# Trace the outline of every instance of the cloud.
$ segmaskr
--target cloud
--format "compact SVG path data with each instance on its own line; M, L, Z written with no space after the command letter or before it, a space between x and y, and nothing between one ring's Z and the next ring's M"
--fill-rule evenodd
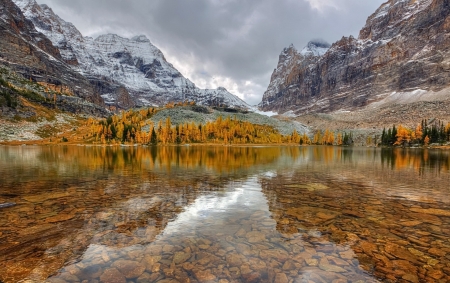
M357 36L366 19L384 0L365 1L357 0L235 0L154 0L150 1L140 0L125 1L121 0L79 0L75 1L55 0L36 0L40 3L46 3L62 18L73 23L84 35L95 36L106 33L114 33L127 37L144 33L165 55L166 59L170 62L183 74L200 87L210 88L221 85L243 98L251 104L258 104L269 83L271 74L277 63L281 50L292 43L298 48L303 48L312 38L322 38L328 42L332 43L344 36L352 35Z
M311 8L315 9L319 11L323 11L324 9L329 8L339 9L339 7L336 2L337 1L331 0L304 0L308 2L311 7Z

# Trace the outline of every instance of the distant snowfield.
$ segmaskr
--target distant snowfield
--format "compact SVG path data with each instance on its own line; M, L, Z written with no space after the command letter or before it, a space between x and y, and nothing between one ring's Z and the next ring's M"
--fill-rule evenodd
M422 101L441 101L450 99L450 88L447 88L437 92L426 90L418 89L413 91L407 92L391 92L393 93L383 95L384 98L379 101L370 104L371 107L377 107L382 106L388 104L404 104L417 102Z
M270 111L266 112L258 110L256 107L251 107L250 110L251 111L257 114L258 114L270 117L278 115L278 114L279 113Z

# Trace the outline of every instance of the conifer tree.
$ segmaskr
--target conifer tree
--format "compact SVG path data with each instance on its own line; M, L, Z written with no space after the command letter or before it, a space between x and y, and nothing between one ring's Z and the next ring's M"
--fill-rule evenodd
M153 126L152 128L150 140L150 142L152 145L156 145L158 142L157 135Z

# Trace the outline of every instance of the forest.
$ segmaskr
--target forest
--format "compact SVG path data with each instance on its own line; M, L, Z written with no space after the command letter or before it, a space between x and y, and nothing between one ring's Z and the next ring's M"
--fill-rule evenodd
M423 120L414 128L410 128L400 125L397 127L394 125L386 130L384 127L381 137L380 145L385 146L405 146L420 145L427 146L431 144L442 144L450 141L450 123L445 124L441 121L433 119L429 121Z
M90 117L86 123L89 127L89 133L82 138L103 144L143 144L154 145L201 143L224 144L288 144L311 145L328 145L349 146L354 144L354 138L352 132L334 132L327 129L317 129L312 137L304 133L300 134L295 130L289 135L281 135L278 130L270 126L254 124L231 117L224 118L220 116L215 121L209 121L204 124L197 124L193 122L188 122L180 124L172 124L170 117L156 123L150 120L154 115L163 108L155 108L151 107L138 110L123 111L107 118L98 120ZM402 125L394 126L388 129L384 128L381 135L367 136L366 145L371 146L411 146L416 145L427 146L431 144L442 144L450 140L450 122L446 125L440 120L424 120L415 128L411 129ZM169 103L164 108L182 107L193 103Z

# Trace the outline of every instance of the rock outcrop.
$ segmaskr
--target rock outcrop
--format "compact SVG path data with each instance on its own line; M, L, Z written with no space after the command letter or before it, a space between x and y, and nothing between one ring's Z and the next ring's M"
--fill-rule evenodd
M63 60L58 47L54 46L50 40L43 34L37 31L33 23L25 17L19 8L10 0L1 0L0 5L0 64L7 66L23 76L27 79L47 85L48 87L64 89L67 93L98 105L103 105L103 100L91 84L85 77L71 69Z
M224 105L242 108L250 108L246 103L223 88L219 88L215 90L205 90L197 88L194 83L187 79L166 60L162 52L150 42L146 36L140 35L129 39L113 34L102 35L96 38L83 37L73 24L67 22L60 18L46 5L38 5L35 0L14 0L29 20L33 22L37 29L48 37L59 49L63 60L72 66L72 69L89 78L97 87L108 105L112 105L124 108L128 108L134 106L163 105L168 102L193 101L203 105ZM124 87L131 98L124 96Z
M367 21L366 26L361 30L359 38L345 37L333 44L325 54L316 56L314 60L304 58L289 60L288 67L283 67L286 61L286 54L297 54L287 48L280 57L280 62L272 77L270 85L259 106L264 110L277 111L281 113L292 110L299 114L304 113L330 112L338 110L353 110L379 100L395 92L407 93L416 90L437 91L450 86L450 0L418 0L414 1L390 0L382 5Z

